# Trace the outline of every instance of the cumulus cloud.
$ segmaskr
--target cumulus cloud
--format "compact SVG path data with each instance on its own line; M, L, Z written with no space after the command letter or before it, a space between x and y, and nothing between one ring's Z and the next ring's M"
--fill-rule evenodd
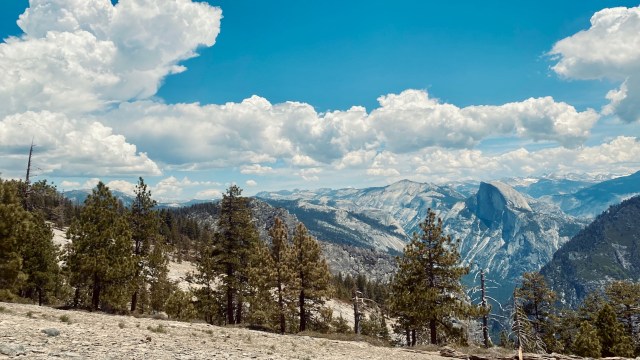
M379 97L381 107L373 111L370 116L377 133L389 150L399 153L414 151L424 147L435 146L458 148L467 148L476 145L482 140L490 136L517 136L521 138L539 141L554 141L566 146L575 146L585 141L591 128L598 118L598 114L590 109L580 113L572 106L562 102L556 102L551 97L531 98L521 102L508 103L500 106L472 106L461 108L451 104L442 103L430 97L426 91L407 90L399 94L393 94Z
M302 169L296 173L294 174L300 176L303 180L308 181L319 181L320 179L318 175L323 172L321 168L304 168L306 169Z
M25 168L27 159L28 147L33 139L36 146L33 159L39 173L60 176L82 176L118 174L153 175L161 175L158 165L145 154L138 151L136 146L128 142L124 136L113 133L112 129L97 122L86 122L68 118L66 115L47 111L37 112L28 112L10 115L0 120L0 154L8 159L22 162L21 167L16 164L16 168ZM11 164L6 164L7 170L12 170Z
M206 189L208 190L204 190L197 192L195 198L201 200L219 199L222 198L222 192L218 190L214 189Z
M61 190L76 189L80 188L81 184L79 182L73 181L63 180L60 184Z
M106 186L112 190L116 190L124 193L130 195L134 195L134 191L136 186L136 184L123 180L113 180L106 183Z
M309 104L290 102L273 105L264 98L253 96L239 103L228 103L221 105L180 104L170 105L146 101L125 103L108 115L108 122L155 158L161 159L168 164L185 168L222 167L243 165L241 172L247 174L264 174L272 169L259 163L274 163L281 158L296 167L310 167L337 162L338 169L363 163L362 155L370 157L383 149L396 153L408 153L432 146L455 148L472 147L491 136L510 136L538 141L552 141L568 147L579 146L588 136L591 128L599 116L593 109L580 112L568 104L554 101L551 97L538 98L496 106L471 106L462 108L430 98L425 90L407 90L399 94L390 94L379 98L380 106L369 113L362 107L319 114Z
M272 168L268 166L263 166L259 164L253 164L251 165L246 165L241 167L241 171L239 171L243 174L255 174L260 175L269 174L274 172L273 168Z
M153 196L163 200L180 200L184 190L190 188L198 188L210 186L221 186L221 183L210 181L196 181L192 180L187 177L183 177L181 180L173 176L171 176L161 180L154 186L151 189Z
M637 171L640 164L640 142L637 137L619 136L607 142L594 146L583 146L576 148L553 147L532 151L522 148L495 155L485 153L479 150L461 149L456 150L437 148L425 149L405 160L416 169L416 173L428 179L446 181L470 179L494 179L507 176L538 176L551 172L558 174L564 174L580 172L587 173L603 173L626 174Z
M251 180L251 179L245 182L246 185L250 187L255 187L259 184L254 180Z
M114 6L107 0L32 0L29 7L20 17L18 24L25 34L20 37L10 38L0 46L0 100L3 104L0 115L31 110L49 110L75 114L104 108L111 103L146 98L155 94L163 78L171 74L185 71L184 67L177 65L180 61L193 57L198 46L212 46L219 32L221 15L221 10L204 3L180 0L121 0Z
M549 53L558 61L552 68L556 73L565 78L590 80L595 79L609 79L623 82L621 87L609 93L607 97L611 102L609 106L605 108L605 113L615 113L623 120L628 122L637 121L640 117L640 7L626 8L622 7L604 9L594 14L591 19L589 29L581 31L556 43Z

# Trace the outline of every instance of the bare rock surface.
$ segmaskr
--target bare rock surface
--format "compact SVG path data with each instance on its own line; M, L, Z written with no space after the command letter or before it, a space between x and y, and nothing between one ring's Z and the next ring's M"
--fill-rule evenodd
M16 358L23 359L238 359L417 359L443 360L447 359L435 353L419 353L399 348L376 347L363 342L341 341L292 335L280 335L238 328L213 326L201 323L189 323L76 311L66 311L32 305L0 303L0 345L7 351L0 353L0 359ZM58 329L59 336L49 336L41 331L45 329Z

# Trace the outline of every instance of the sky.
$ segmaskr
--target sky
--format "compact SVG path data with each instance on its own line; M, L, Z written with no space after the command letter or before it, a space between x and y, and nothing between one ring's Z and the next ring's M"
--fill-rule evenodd
M103 180L110 188L131 193L139 176L145 178L155 198L164 201L218 198L230 184L239 184L247 195L270 190L382 186L403 179L436 183L567 174L620 175L640 171L640 7L638 2L608 0L511 2L497 1L325 1L321 2L225 0L217 1L165 0L14 0L0 3L0 178L24 178L30 143L34 142L32 180L47 179L62 191L89 188Z

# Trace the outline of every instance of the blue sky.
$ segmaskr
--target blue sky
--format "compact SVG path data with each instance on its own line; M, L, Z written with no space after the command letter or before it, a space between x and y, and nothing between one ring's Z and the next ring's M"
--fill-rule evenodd
M637 1L538 1L534 2L474 1L429 2L419 1L315 2L285 1L262 2L235 0L201 2L168 0L122 0L114 5L107 0L33 0L0 2L0 67L5 88L0 87L0 173L2 177L23 177L28 144L32 137L36 144L37 177L51 180L64 190L89 187L99 178L119 190L130 191L137 176L144 176L160 199L216 198L231 182L241 184L249 195L261 190L382 185L402 179L437 182L567 173L622 174L640 170L639 120L640 54L632 44L640 44L640 12Z

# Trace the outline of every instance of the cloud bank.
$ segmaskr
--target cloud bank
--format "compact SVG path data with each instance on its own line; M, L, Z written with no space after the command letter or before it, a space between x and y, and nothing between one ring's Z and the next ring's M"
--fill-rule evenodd
M638 138L631 136L612 137L600 145L586 145L598 120L613 113L628 123L640 118L640 8L605 9L592 16L590 28L556 43L550 51L556 62L552 69L563 78L580 80L609 79L620 82L620 87L609 92L610 103L601 113L592 109L579 110L569 104L546 96L498 105L478 105L462 107L438 100L425 90L411 89L378 97L378 107L368 110L358 105L345 110L319 112L310 104L292 101L276 104L256 95L239 102L220 104L165 104L154 98L165 77L188 70L180 63L215 43L221 27L222 11L205 3L188 0L120 0L114 7L109 0L33 0L17 22L24 34L0 42L0 172L22 174L31 138L39 146L38 164L43 174L61 177L165 176L154 187L154 194L166 198L177 198L187 189L196 189L199 198L219 197L221 184L192 181L177 172L223 170L243 175L245 186L254 187L268 177L293 177L311 182L352 176L391 180L418 175L428 181L579 171L628 172L638 168ZM490 153L482 144L504 138L517 145L500 153ZM131 191L131 183L114 180L109 184L124 191ZM79 186L83 181L66 181L64 185Z

